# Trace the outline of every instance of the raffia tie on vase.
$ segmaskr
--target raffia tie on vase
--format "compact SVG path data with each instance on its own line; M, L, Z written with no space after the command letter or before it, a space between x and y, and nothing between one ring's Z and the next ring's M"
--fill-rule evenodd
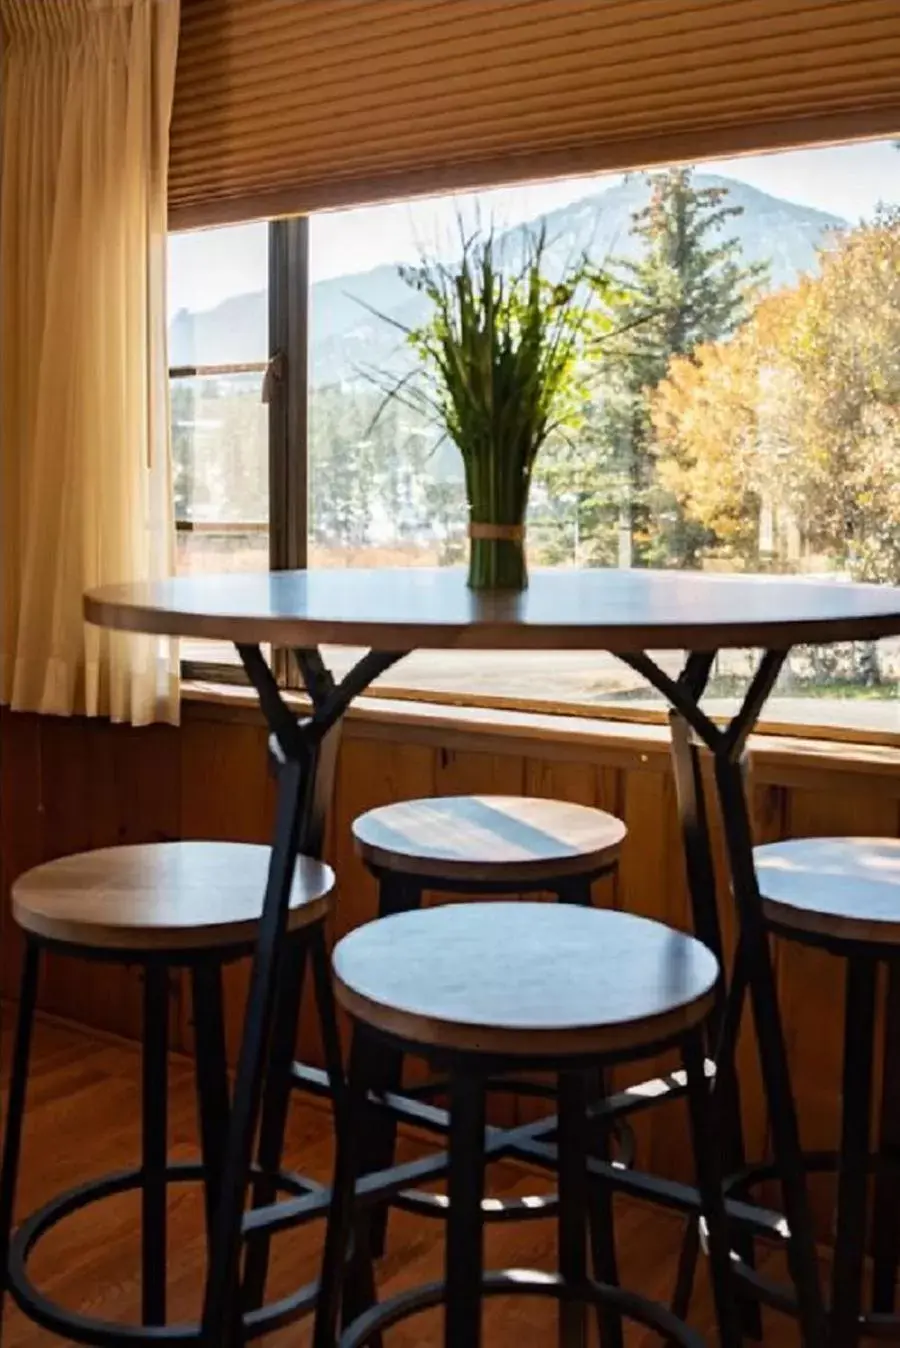
M513 524L486 522L469 522L470 550L469 586L476 590L497 589L519 591L527 587L527 570L524 545L525 527L523 523Z
M521 524L503 524L483 522L474 522L469 524L468 531L469 538L473 540L497 540L519 542L524 542L525 534L525 526Z

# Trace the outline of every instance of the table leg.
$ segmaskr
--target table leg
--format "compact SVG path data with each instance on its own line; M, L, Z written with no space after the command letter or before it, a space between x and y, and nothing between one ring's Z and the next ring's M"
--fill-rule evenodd
M746 742L774 685L787 652L765 653L737 715L722 728L705 714L699 704L714 658L706 653L690 655L680 678L672 679L645 654L621 658L660 691L713 757L716 790L725 834L726 850L738 923L741 952L753 1014L778 1170L782 1183L789 1229L788 1258L797 1294L799 1320L804 1348L821 1348L828 1338L798 1126L766 926L753 861L753 842L741 760ZM714 887L699 765L694 755L688 756L676 718L674 743L689 879L710 927L703 939L712 931L712 908L709 899ZM717 1065L717 1089L730 1078L734 1065L726 1065L727 1053Z
M752 856L752 838L740 764L717 758L716 770L734 894L739 911L743 953L776 1160L783 1189L790 1234L787 1251L791 1275L796 1288L801 1333L805 1348L816 1348L827 1341L827 1325L819 1279L814 1234L799 1131L767 932L765 926Z
M241 1341L236 1327L240 1312L238 1295L242 1216L245 1203L265 1069L265 1051L271 1039L276 985L296 856L304 773L300 762L285 763L280 776L276 830L263 909L253 961L215 1225L204 1302L202 1328L206 1348L230 1348Z
M727 965L718 906L700 752L685 716L673 711L671 718L673 770L683 843L694 934L713 951L724 973ZM727 978L721 978L716 1003L708 1024L708 1056L716 1058L717 1114L725 1134L723 1157L726 1174L741 1172L746 1162L740 1095L733 1045L729 1042L721 1053L717 1051L722 1041L728 1006ZM688 1231L683 1245L673 1307L677 1313L685 1314L693 1283L694 1264L699 1254L698 1232ZM682 679L697 699L702 694L713 659L704 657L688 665ZM741 1313L745 1332L751 1339L762 1340L761 1311L753 1298L742 1300ZM755 1261L753 1236L746 1234L735 1236L735 1247L742 1260L752 1267Z
M202 1315L202 1341L206 1348L235 1348L241 1340L240 1262L243 1215L250 1177L252 1154L276 1013L277 991L284 952L290 894L298 853L321 857L327 809L333 792L340 722L349 705L377 676L402 657L402 653L368 652L337 685L315 650L295 653L312 703L312 714L298 720L285 700L258 646L237 646L241 661L257 692L271 735L270 743L278 777L278 797L274 838L248 993Z

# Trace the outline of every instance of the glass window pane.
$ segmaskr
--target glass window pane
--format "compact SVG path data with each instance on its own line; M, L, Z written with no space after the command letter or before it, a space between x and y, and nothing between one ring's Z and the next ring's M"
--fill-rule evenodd
M171 379L170 385L178 574L196 574L269 569L268 481L268 410L260 398L261 374L221 375ZM181 644L183 661L233 664L237 658L232 644L186 639Z
M177 376L170 378L170 397L178 570L180 574L269 568L269 487L268 410L260 397L268 351L268 225L264 223L171 235L168 255L170 368L248 365L245 371L222 370L197 376ZM232 664L237 656L231 644L186 640L181 643L183 661Z
M315 565L452 565L464 562L466 511L459 453L415 396L421 360L404 333L427 325L434 310L426 293L409 284L409 268L424 258L454 266L464 237L491 232L509 279L522 255L523 231L547 230L542 275L551 286L580 269L590 318L573 373L574 414L538 455L527 518L531 567L652 567L820 576L900 584L900 156L892 141L786 152L640 173L577 179L316 216L311 223L311 562ZM384 686L655 711L664 703L631 672L603 654L415 653L383 677ZM793 652L766 714L789 723L900 732L900 641ZM721 654L710 678L708 709L728 715L754 666L749 652Z
M171 234L168 243L168 312L170 368L258 362L268 359L268 226L265 221L247 225Z
M256 569L267 564L268 514L268 410L261 400L261 376L258 372L172 378L170 386L176 524L181 526L185 557L195 559L189 569ZM202 558L229 560L231 566L203 564Z

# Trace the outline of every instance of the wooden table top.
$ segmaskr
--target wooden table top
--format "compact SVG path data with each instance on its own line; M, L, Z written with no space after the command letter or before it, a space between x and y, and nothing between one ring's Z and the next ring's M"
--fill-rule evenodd
M108 586L85 595L85 618L96 625L149 633L296 647L327 643L403 652L419 648L470 649L601 649L616 653L669 649L709 650L744 646L783 649L799 643L873 639L900 633L900 588L791 578L612 569L535 571L525 593L472 592L462 568L349 569L186 576L155 583Z

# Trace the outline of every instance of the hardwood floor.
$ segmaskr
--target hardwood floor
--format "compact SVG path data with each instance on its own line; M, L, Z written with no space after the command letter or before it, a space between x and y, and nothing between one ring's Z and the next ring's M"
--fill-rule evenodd
M27 1111L18 1210L24 1214L65 1186L135 1162L140 1114L139 1057L137 1047L46 1021L37 1027ZM35 1278L47 1292L66 1304L121 1321L135 1318L139 1303L137 1198L123 1195L69 1219L48 1236L31 1263ZM680 1221L638 1204L619 1204L616 1220L623 1283L665 1300L672 1287L681 1231ZM169 1211L169 1315L181 1321L196 1316L205 1254L200 1195L186 1188L173 1193ZM387 1293L440 1275L442 1254L441 1227L397 1212L391 1218L388 1253L380 1266L379 1287ZM485 1348L515 1348L526 1339L530 1348L556 1343L554 1308L532 1299L506 1298L492 1302L485 1311ZM487 1243L489 1265L552 1268L556 1259L553 1222L533 1221L491 1229ZM298 1168L323 1179L329 1176L331 1157L329 1114L317 1105L298 1101L292 1113L288 1160ZM316 1276L320 1249L321 1225L283 1235L274 1242L271 1289L276 1294ZM192 1068L188 1060L172 1062L169 1141L173 1155L186 1159L196 1151ZM434 1311L411 1320L386 1335L386 1348L421 1348L440 1343L440 1314ZM4 1328L4 1348L37 1348L59 1342L8 1306ZM529 1193L545 1182L505 1163L491 1168L491 1186L496 1193ZM774 1316L766 1321L764 1348L794 1348L798 1341L790 1323ZM702 1270L691 1321L715 1345L708 1293ZM309 1325L303 1322L265 1340L282 1348L305 1348L309 1341ZM629 1330L627 1348L649 1348L660 1340L637 1328ZM10 1060L10 1013L3 1015L2 1063L5 1072ZM420 1143L408 1138L404 1143L412 1155Z

